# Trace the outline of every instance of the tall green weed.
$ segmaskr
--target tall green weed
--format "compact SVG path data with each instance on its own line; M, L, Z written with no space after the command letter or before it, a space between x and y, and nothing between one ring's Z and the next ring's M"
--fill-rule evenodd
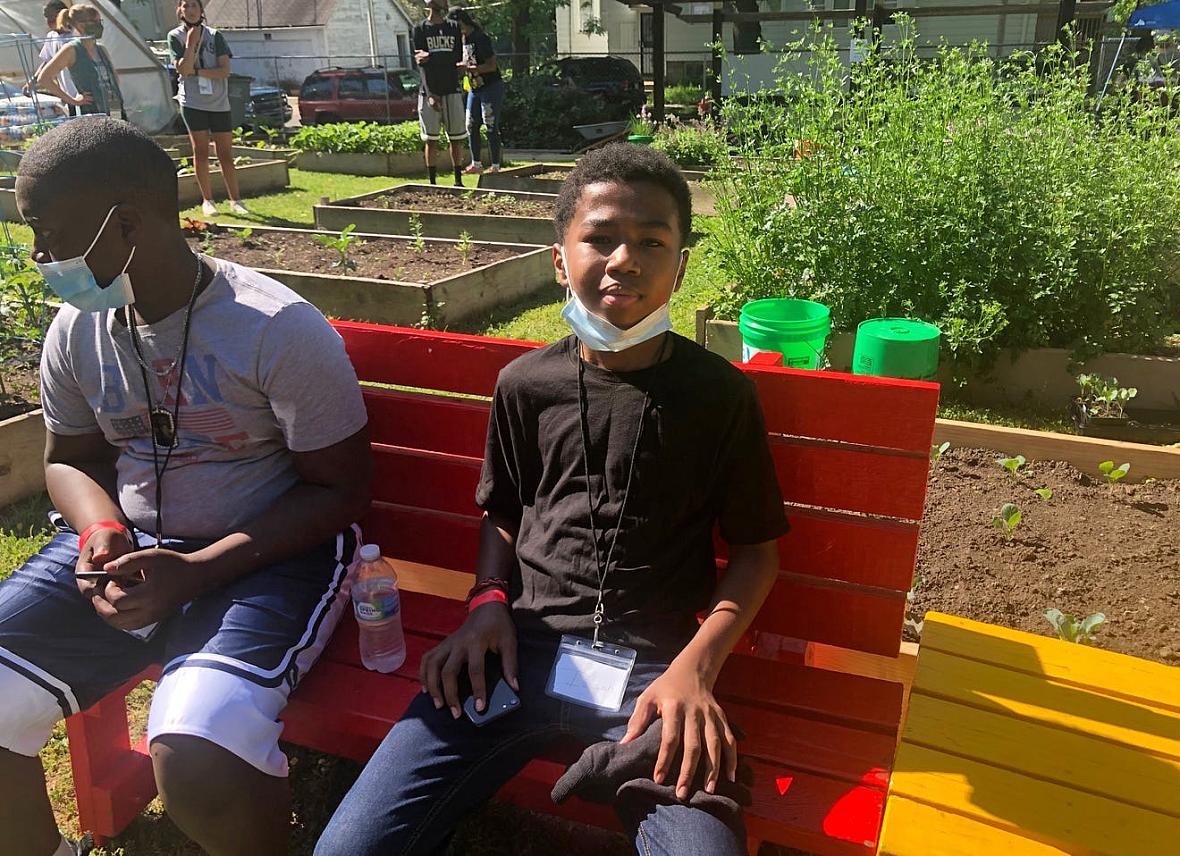
M740 158L726 168L716 248L723 270L737 283L720 300L719 315L734 318L747 300L776 296L805 297L830 306L835 327L850 330L867 317L914 316L938 324L951 355L975 364L988 362L1002 348L1061 346L1081 354L1148 349L1173 330L1180 309L1180 121L1155 101L1136 102L1128 91L1107 96L1099 115L1087 93L1087 69L1060 47L997 61L981 46L938 49L931 59L920 58L909 22L901 20L902 38L870 52L866 62L847 68L832 37L816 30L791 48L778 70L779 92L728 101L724 121Z
M404 122L390 125L365 122L351 123L338 123L303 127L291 140L291 146L302 151L333 153L376 153L395 154L414 153L422 148L418 122Z

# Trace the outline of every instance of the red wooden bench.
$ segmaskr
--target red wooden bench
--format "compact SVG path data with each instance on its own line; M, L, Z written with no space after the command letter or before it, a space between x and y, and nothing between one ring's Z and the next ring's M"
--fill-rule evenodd
M794 528L781 542L781 576L746 640L728 661L716 689L729 715L747 734L741 749L755 771L754 804L746 813L752 853L765 840L827 854L872 854L876 847L902 706L902 685L808 666L804 654L810 641L896 658L899 650L905 598L914 570L938 391L936 385L775 368L775 355L761 355L756 364L743 367L756 382L764 408L776 466ZM364 761L417 691L418 658L459 623L476 558L479 512L473 500L485 439L488 403L499 369L535 344L343 322L336 324L362 381L387 386L365 388L375 456L375 497L364 533L400 565L408 655L405 666L390 677L360 667L354 621L343 622L321 661L303 680L283 714L285 741ZM129 745L123 689L67 721L81 826L103 838L118 834L156 794L145 745ZM547 795L568 758L552 757L533 762L499 796L522 806L612 827L616 823L609 809L573 801L555 808Z

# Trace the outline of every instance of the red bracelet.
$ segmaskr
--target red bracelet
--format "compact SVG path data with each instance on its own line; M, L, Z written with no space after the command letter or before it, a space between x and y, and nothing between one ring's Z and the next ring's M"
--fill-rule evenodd
M468 612L470 613L483 604L494 602L502 603L507 605L508 601L507 593L500 589L490 589L478 595L470 600L468 606Z
M114 529L120 531L123 535L127 537L128 541L132 541L131 534L127 527L116 521L107 520L95 522L85 529L79 536L78 549L79 553L81 553L90 537L96 532L102 529Z

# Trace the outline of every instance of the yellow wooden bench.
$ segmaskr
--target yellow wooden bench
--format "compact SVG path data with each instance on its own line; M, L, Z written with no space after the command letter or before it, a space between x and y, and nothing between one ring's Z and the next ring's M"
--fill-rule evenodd
M931 612L926 617L908 713L889 789L879 853L897 856L1066 854L1180 854L1180 670L1141 659Z

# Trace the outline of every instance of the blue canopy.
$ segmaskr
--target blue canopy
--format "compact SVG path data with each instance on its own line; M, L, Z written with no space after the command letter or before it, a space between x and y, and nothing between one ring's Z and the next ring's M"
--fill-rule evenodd
M1180 0L1170 0L1163 3L1137 9L1129 18L1126 25L1130 29L1180 29Z

